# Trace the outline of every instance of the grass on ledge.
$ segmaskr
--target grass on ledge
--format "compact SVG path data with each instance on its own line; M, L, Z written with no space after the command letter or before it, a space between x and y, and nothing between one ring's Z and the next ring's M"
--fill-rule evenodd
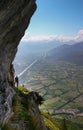
M17 86L16 89L16 93L21 94L29 94L30 91L23 86Z
M59 126L55 121L55 119L51 117L52 116L47 113L48 112L41 111L41 114L43 117L45 124L49 130L61 130Z

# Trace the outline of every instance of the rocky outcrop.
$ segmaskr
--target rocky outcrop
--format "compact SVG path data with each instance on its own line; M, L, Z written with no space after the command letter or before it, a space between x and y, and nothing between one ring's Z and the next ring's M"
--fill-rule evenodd
M0 120L4 122L8 120L11 117L12 113L12 98L14 94L14 89L13 91L14 83L14 71L13 67L12 62L13 61L17 51L17 47L19 43L25 32L25 31L29 24L30 20L31 17L36 9L36 7L35 0L0 0Z
M30 102L29 110L32 117L35 121L37 125L37 127L36 125L37 129L42 130L47 130L46 126L45 125L42 117L39 110L38 105L38 97L36 93L37 92L31 92L30 94L29 92L28 98L28 102Z
M39 100L36 92L31 92L28 94L22 94L21 96L19 95L15 96L14 101L13 107L14 111L14 113L9 122L9 126L12 128L16 128L15 129L17 128L17 130L47 130L47 126L46 128L44 121L43 122L43 118L40 111L38 107L39 107L38 100Z

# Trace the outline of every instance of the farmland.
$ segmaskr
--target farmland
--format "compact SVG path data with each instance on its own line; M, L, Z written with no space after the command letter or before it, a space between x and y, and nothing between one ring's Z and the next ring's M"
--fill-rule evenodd
M56 61L56 62L44 59L42 60L40 60L23 76L25 80L22 81L27 84L26 87L31 90L37 91L38 92L42 95L45 100L43 104L40 108L45 111L48 111L52 116L60 118L65 118L75 123L79 123L82 124L83 122L83 102L82 104L83 98L83 66L78 66L74 64L71 64L67 62L61 61Z

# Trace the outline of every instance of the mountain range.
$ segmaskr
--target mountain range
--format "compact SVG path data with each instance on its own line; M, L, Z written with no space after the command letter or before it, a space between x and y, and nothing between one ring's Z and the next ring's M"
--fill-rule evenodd
M39 59L41 57L50 50L52 50L52 49L57 47L61 45L63 45L63 43L58 41L49 41L41 42L43 41L39 42L24 42L22 41L18 47L18 51L15 58L14 63L14 67L16 71L16 74L20 73L20 72L33 62L35 59ZM70 44L72 43L68 43L66 44Z
M60 60L64 61L62 60L66 61L79 65L83 65L83 42L79 42L81 43L76 43L72 45L69 45L65 44L53 49L47 53L47 58L48 58L55 61L56 60Z

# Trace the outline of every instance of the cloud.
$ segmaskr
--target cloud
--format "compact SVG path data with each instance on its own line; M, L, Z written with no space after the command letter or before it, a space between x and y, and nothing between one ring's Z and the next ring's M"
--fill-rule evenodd
M76 41L83 41L83 29L79 31L77 35L74 39Z
M30 36L27 32L25 35L22 39L22 41L27 42L27 41L32 42L44 42L42 41L46 42L55 41L66 42L70 42L70 41L74 42L78 42L83 41L83 29L81 29L77 34L76 36L67 36L59 35L61 36L56 35L42 36L44 35L34 36Z
M57 39L57 35L44 36L43 35L35 36L30 36L29 34L25 34L25 35L22 40L22 41L26 41L24 42L29 41L35 41L33 42L40 41L40 42L43 41L47 41L45 42L49 41L53 41Z

